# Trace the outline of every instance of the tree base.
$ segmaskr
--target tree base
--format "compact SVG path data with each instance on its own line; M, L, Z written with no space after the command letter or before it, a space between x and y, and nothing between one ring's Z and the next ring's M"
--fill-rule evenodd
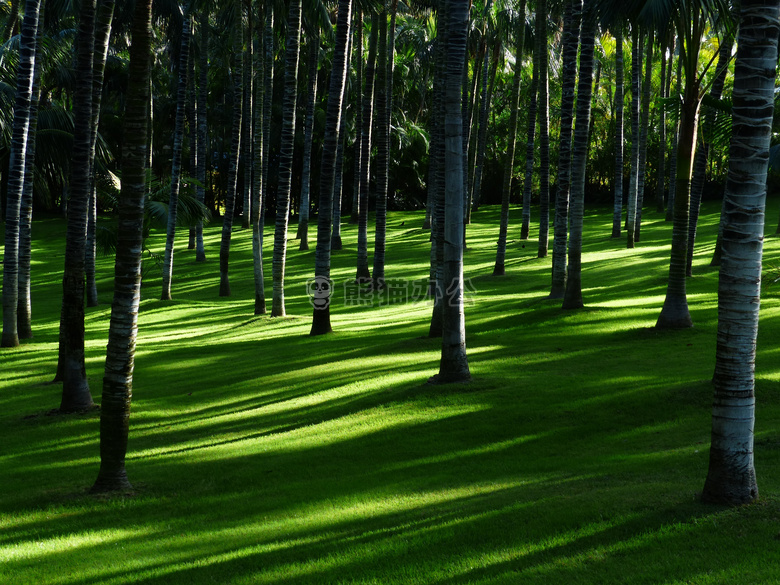
M343 248L342 240L340 236L333 236L331 240L331 251L342 250Z
M685 329L694 327L686 302L684 307L678 307L670 308L666 302L659 316L655 327L658 329Z
M120 470L109 473L105 472L101 469L97 479L90 490L89 494L103 494L112 493L117 494L132 495L134 491L133 487L128 480L126 471L124 465Z
M504 276L505 274L505 266L502 264L496 264L493 269L492 276Z
M332 329L330 321L329 307L324 309L315 309L313 316L312 327L310 333L311 336L323 335L325 334L332 333Z

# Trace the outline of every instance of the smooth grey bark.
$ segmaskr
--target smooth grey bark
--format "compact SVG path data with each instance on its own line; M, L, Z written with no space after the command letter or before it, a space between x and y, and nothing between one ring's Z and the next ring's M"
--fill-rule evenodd
M265 64L264 47L265 39L264 35L259 35L259 51L253 54L253 66L260 82L254 85L255 97L254 103L261 105L257 109L253 118L253 155L247 165L251 164L252 172L252 201L250 202L252 235L253 267L253 277L255 289L254 315L266 314L266 307L263 264L263 238L264 232L263 203L263 167L268 138L263 133L265 111L263 105L265 101ZM260 20L262 24L265 6L261 3L259 7Z
M360 193L361 179L363 170L362 147L362 132L363 124L362 120L363 104L362 90L363 84L363 19L361 7L355 6L354 38L355 52L355 87L357 88L355 100L355 121L356 135L354 143L354 159L353 196L349 224L355 224L359 223Z
M774 95L780 26L780 3L764 0L743 0L734 75L732 136L728 179L725 195L725 216L722 243L722 260L718 290L718 327L714 381L715 386L709 468L702 495L704 501L731 504L742 504L758 498L753 452L755 413L755 354L759 319L760 291L767 174L774 108Z
M547 12L547 0L537 0L537 9L542 18L537 18L536 27L537 44L539 56L538 63L539 69L538 98L539 147L540 157L539 177L540 185L539 197L540 205L540 214L537 258L547 257L549 244L550 165L549 154L549 96L548 73Z
M641 87L641 51L643 35L637 25L632 25L632 61L631 78L632 92L630 116L631 120L631 153L629 190L627 204L626 230L627 234L627 248L634 248L635 242L636 211L637 207L638 193L640 140L640 121L641 105L640 101Z
M196 198L200 203L204 203L205 199L206 171L206 164L208 133L207 110L208 86L208 59L209 37L209 12L205 11L198 17L199 21L197 30L199 43L197 96L196 102L197 136L197 178L199 183L196 187ZM203 236L203 219L198 219L195 228L196 261L203 262L206 258Z

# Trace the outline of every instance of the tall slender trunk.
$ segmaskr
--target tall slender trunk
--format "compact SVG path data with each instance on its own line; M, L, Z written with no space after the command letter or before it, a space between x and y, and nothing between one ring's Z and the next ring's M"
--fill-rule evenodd
M522 57L524 49L526 0L521 0L518 10L518 18L515 31L516 40L512 95L510 103L510 118L509 122L507 150L505 155L501 214L497 252L493 275L500 276L505 274L505 264L508 229L511 188L514 171L514 164L516 143L519 102L522 74Z
M269 201L269 185L268 176L270 163L271 125L273 98L274 53L275 36L273 31L274 11L273 3L264 3L266 10L264 36L264 101L262 105L263 111L263 133L266 143L263 154L262 169L262 183L264 191L262 195L263 207L261 211L261 218L265 217L264 210Z
M647 147L650 112L650 92L651 88L653 55L654 37L652 29L648 34L646 51L645 72L645 77L642 88L642 104L638 170L637 179L637 203L635 224L634 231L634 241L639 242L644 197L646 173Z
M361 7L355 6L355 12L354 37L355 51L355 85L356 89L355 94L355 121L356 135L354 145L354 171L352 203L349 224L357 224L359 220L360 198L360 191L363 161L362 156L362 131L363 125L362 121L363 101L362 93L363 81L363 19Z
M0 347L14 347L19 345L18 324L20 217L25 175L28 135L30 124L30 107L32 95L36 57L36 46L40 0L27 0L25 4L25 14L22 26L13 131L11 144L7 198L3 266L3 328Z
M540 188L539 198L540 202L540 214L538 248L538 258L547 257L549 244L549 137L549 97L548 74L547 37L547 0L537 0L538 13L542 18L537 18L536 31L539 59L538 107L540 166L539 170Z
M181 37L181 43L178 70L177 103L176 109L171 168L171 184L168 211L167 232L163 271L161 300L171 300L171 286L173 265L174 245L176 229L178 203L181 179L182 159L182 153L184 134L185 115L187 100L187 85L189 57L189 45L191 25L190 9L185 5Z
M253 12L251 8L251 2L247 2L247 26L242 28L245 34L244 39L244 53L243 62L247 65L242 67L243 73L242 128L241 132L242 140L242 152L241 157L244 162L242 228L246 229L251 227L253 212L251 205L254 197L252 190L253 185L252 175L253 122L254 114L253 91L253 73L252 68L253 60Z
M205 202L206 169L207 143L208 137L207 112L208 84L209 11L205 11L199 17L198 29L199 47L197 97L196 111L197 125L197 178L199 183L196 187L196 198L201 203ZM203 262L206 258L203 237L203 219L198 219L195 227L196 247L196 261Z
M97 209L95 175L95 153L99 122L103 87L103 81L115 4L115 0L102 0L97 7L95 30L92 115L91 127L90 168L90 194L87 229L87 239L85 263L86 285L86 301L88 308L99 304L96 280L96 247Z
M711 443L708 472L702 495L704 501L732 504L746 503L758 497L753 452L755 413L755 357L759 315L767 170L774 109L774 92L780 28L780 12L778 3L758 0L742 0L741 20L734 74L732 138L730 149L729 173L725 195L725 228L722 240L723 256L718 289L718 324Z
M612 238L618 238L621 234L621 227L623 203L624 142L624 67L623 44L623 23L617 23L615 29L616 54L615 109L615 166L613 183L614 193L613 217Z
M640 148L640 118L641 106L640 102L641 84L641 51L643 35L635 23L632 27L632 60L631 79L632 87L631 110L631 154L629 191L627 205L626 229L627 235L627 248L634 248L635 242L636 210L637 210Z
M584 0L583 15L580 39L580 57L578 87L576 102L576 117L571 159L571 188L570 235L568 253L569 258L566 287L562 308L567 309L575 309L583 307L581 276L582 237L584 214L584 197L587 161L588 136L590 124L596 19L594 0Z
M234 70L232 75L233 83L233 116L231 132L230 161L228 171L227 187L219 256L220 274L219 297L226 297L231 295L229 280L229 258L237 194L238 176L241 153L241 135L243 123L243 96L244 92L243 81L243 25L240 8L242 4L239 0L236 12L235 28L233 35ZM251 164L249 160L245 164Z
M82 0L79 16L77 72L78 81L74 101L74 133L70 199L68 204L67 232L63 284L63 295L59 342L59 362L58 373L63 382L60 410L66 413L90 408L93 404L86 376L84 307L85 287L85 257L88 203L90 186L90 162L93 64L95 0Z
M376 188L375 242L373 262L372 287L375 291L384 289L388 182L389 162L389 131L387 111L388 102L387 85L388 81L387 58L387 23L388 19L387 0L384 0L384 4L379 16L379 35L377 52L376 99L376 129L377 133Z
M189 54L188 67L187 94L186 121L189 152L188 171L189 177L197 177L198 159L197 103L196 81L196 71L194 51L192 49ZM188 250L196 249L196 230L195 223L191 223L189 231L188 244ZM195 16L191 20L191 29L190 34L191 42L195 42Z
M18 335L20 339L29 339L33 337L31 318L32 305L31 298L31 266L32 244L31 232L32 227L34 179L38 114L41 90L40 85L40 59L36 59L30 109L30 119L26 149L24 181L19 218L18 290L17 319ZM42 26L38 26L36 47L41 47L42 31Z
M318 25L314 25L316 29L309 35L308 74L308 83L306 117L304 121L304 141L303 164L301 179L300 206L299 219L296 238L300 239L299 250L308 250L308 228L310 212L310 190L311 174L312 140L317 90L317 84L320 44L320 33Z
M704 120L703 135L704 139L696 150L694 162L693 173L691 180L691 194L690 215L688 229L688 245L686 261L686 276L692 276L692 264L695 241L703 191L706 178L706 168L709 157L710 145L710 135L715 127L717 119L717 114L711 111ZM721 98L733 46L734 36L730 34L725 37L719 49L719 53L715 79L710 89L710 96L717 101Z
M667 147L666 128L667 123L665 107L662 106L658 108L659 112L659 142L660 146L659 150L656 173L657 178L655 199L656 201L656 210L659 214L664 212L664 201L666 188L665 181L665 164ZM664 36L659 36L659 44L661 55L660 92L661 99L668 99L667 85L667 79L671 72L671 67L667 55L669 47L671 35L667 32Z
M332 222L332 205L341 118L344 114L342 108L348 64L348 43L350 28L352 0L340 0L336 33L336 44L334 48L333 67L329 87L326 117L325 140L323 147L320 178L320 204L318 218L317 243L315 258L315 283L326 286L329 292L332 288L330 277L330 249ZM313 303L313 318L311 332L312 336L331 332L330 313L330 298L323 304Z
M287 245L287 236L290 206L291 182L297 95L297 80L301 26L301 0L290 0L287 24L283 109L279 169L279 181L277 189L276 217L272 269L273 284L272 317L282 317L286 315L284 299L284 280Z
M125 461L127 449L138 313L140 298L143 212L146 187L145 165L146 161L149 92L151 40L151 0L136 0L133 22L125 118L122 169L122 187L119 206L118 241L116 257L114 290L102 391L100 422L100 468L91 492L129 491L132 487L127 476Z
M674 112L672 145L670 151L669 178L669 191L667 203L665 221L673 221L674 210L676 195L676 181L680 133L681 111L679 103L676 103ZM675 96L681 95L682 59L678 57L676 71L676 81Z
M371 277L368 265L368 243L367 238L368 206L370 179L370 161L374 96L374 84L379 25L378 20L379 16L374 14L369 41L369 49L364 78L363 102L361 152L361 168L357 258L356 281L361 282L368 282Z
M268 137L264 135L263 130L265 113L263 108L266 87L263 81L265 76L264 35L259 35L259 52L253 54L253 66L260 82L254 85L255 99L254 103L261 106L256 110L253 122L253 155L250 162L245 163L252 165L252 200L250 204L251 214L253 262L253 273L255 289L255 296L254 315L266 314L266 305L264 283L263 258L262 250L263 246L264 225L263 210L263 176L264 152L267 147ZM262 2L259 6L260 22L263 23L263 12L266 8Z
M478 134L477 139L476 162L474 173L474 178L470 197L473 202L472 206L466 210L466 223L470 223L471 212L479 208L482 186L481 187L487 136L488 115L490 107L490 100L488 96L488 85L490 77L489 68L491 53L486 46L482 66L482 83ZM492 0L485 1L484 16L486 24L489 17ZM467 87L465 82L462 87ZM483 35L487 34L483 30Z
M577 71L577 55L579 43L582 6L582 0L572 0L566 3L564 11L562 90L561 107L561 123L559 155L558 185L555 217L551 291L549 297L553 299L563 299L566 287L566 250L568 231L569 202L571 183L571 149L576 77Z
M537 103L539 80L539 61L540 57L536 47L534 47L533 60L533 71L529 97L527 127L528 127L526 147L526 161L524 187L523 193L522 214L521 239L528 239L530 230L531 203L533 171L535 156L534 145L537 110Z
M447 0L447 22L448 36L445 114L445 221L443 286L445 297L442 307L442 349L439 373L436 377L436 382L465 382L471 379L466 350L463 293L463 257L462 238L464 217L462 212L466 193L463 189L463 131L461 79L464 65L467 36L467 3L457 0Z

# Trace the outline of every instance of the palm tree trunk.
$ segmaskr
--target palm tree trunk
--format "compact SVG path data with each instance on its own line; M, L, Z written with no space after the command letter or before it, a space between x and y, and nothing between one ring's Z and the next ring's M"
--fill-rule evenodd
M352 0L340 0L336 33L336 44L334 48L333 67L329 88L326 118L325 141L323 145L323 151L320 178L320 204L318 218L317 243L315 258L315 282L327 283L329 291L333 289L330 280L330 251L332 220L332 206L336 166L336 160L343 107L344 89L348 67L348 43L350 28ZM330 320L330 298L324 306L314 305L311 335L318 335L332 332Z
M465 60L467 33L468 4L461 0L447 0L447 62L445 113L445 221L443 286L446 298L442 305L442 351L439 371L435 381L442 383L467 381L471 379L466 351L463 294L463 255L462 238L464 217L462 212L466 193L463 189L463 125L461 81Z
M635 23L632 27L632 67L631 71L632 85L631 114L631 136L632 144L631 149L630 176L626 223L627 239L627 248L634 248L635 244L636 209L637 209L640 148L641 141L640 134L640 114L641 108L640 104L641 82L641 51L643 35Z
M19 345L18 324L20 223L21 204L23 192L28 135L30 124L30 113L36 56L36 46L40 0L26 0L20 47L13 132L11 144L6 212L3 269L3 328L0 347L14 347Z
M25 172L19 219L18 291L17 320L18 335L20 339L29 339L33 337L31 318L32 305L31 300L31 266L32 244L31 234L33 209L34 175L35 166L38 113L41 92L40 83L41 59L36 59L30 109L30 117L25 162ZM42 29L40 25L37 31L36 49L41 46Z
M277 189L276 218L272 269L273 285L272 308L272 317L282 317L286 315L284 299L284 278L286 258L288 222L289 221L293 150L296 112L297 80L301 26L301 0L291 0L289 6L286 41L284 90L279 171L279 181Z
M188 68L187 93L186 119L188 144L189 150L188 173L189 177L197 177L198 161L197 101L196 84L196 69L194 51L189 51ZM187 249L192 250L196 249L196 226L194 222L190 225ZM195 39L195 16L191 20L190 40L194 43Z
M548 68L547 45L547 0L537 0L537 7L538 11L536 27L537 42L539 57L538 110L539 132L540 166L539 170L540 188L540 212L538 258L547 257L549 244L549 105Z
M623 45L623 32L622 23L617 23L615 29L616 54L615 83L615 152L614 191L612 238L618 238L621 234L621 227L623 203L624 142L624 68Z
M263 242L264 218L262 213L263 207L263 173L264 153L267 146L267 137L263 134L264 118L264 108L265 86L263 82L265 69L264 44L265 40L264 35L259 35L259 52L253 54L253 65L258 77L261 81L253 87L256 94L254 103L261 104L254 115L253 142L253 154L251 162L247 161L247 165L252 164L252 200L250 204L251 214L253 262L253 273L255 289L255 298L254 315L260 315L266 313L262 248ZM263 22L263 11L265 7L262 2L259 6L260 21Z
M472 205L466 209L466 224L471 222L471 212L478 210L481 196L481 184L485 155L487 135L488 115L490 107L490 100L488 96L488 86L489 80L492 76L489 72L489 66L491 54L486 45L482 66L482 86L480 104L479 126L477 138L476 161L471 193ZM492 0L486 0L484 11L485 26L489 17ZM464 82L463 87L468 86Z
M242 142L242 152L241 157L244 162L242 228L246 229L251 227L253 212L251 205L253 200L252 185L252 159L254 106L253 101L253 74L252 70L253 58L253 13L250 2L246 2L247 26L241 28L244 33L244 50L243 63L248 64L242 68L243 72L242 128L241 132Z
M362 126L360 194L358 231L357 267L356 276L357 282L368 282L371 277L368 265L368 243L367 239L368 207L370 176L371 133L372 127L374 95L374 84L379 25L378 20L379 16L374 14L369 43L369 49L364 78Z
M197 178L199 183L196 187L196 199L203 204L205 200L207 140L208 140L207 109L208 87L208 51L209 43L208 26L209 12L207 11L199 17L198 27L199 47L197 98L196 110L197 124ZM195 227L196 261L203 262L206 258L203 237L203 219L198 219Z
M303 164L301 179L300 208L298 228L296 237L300 240L299 250L308 250L308 228L310 212L310 195L312 144L312 140L317 90L317 82L320 46L320 34L318 25L314 25L315 31L309 36L308 75L308 84L306 116L304 123L304 141Z
M637 177L637 203L634 236L635 243L640 242L640 234L646 175L647 147L650 112L650 94L652 78L654 35L652 29L648 34L645 67L645 77L642 88L642 104L638 170Z
M378 17L379 30L376 84L377 151L376 166L376 196L375 241L373 263L372 288L377 291L384 288L388 181L389 163L389 119L387 114L388 98L387 86L388 80L387 58L388 54L387 45L388 14L387 0L384 0L383 8Z
M527 121L528 129L526 147L526 162L522 209L521 239L528 239L530 230L531 202L533 170L535 157L534 144L537 110L537 103L539 80L539 55L536 47L534 46L532 83L530 89L528 109L528 117Z
M709 469L702 495L704 501L732 504L746 503L758 497L753 455L753 433L755 418L755 355L759 315L766 181L773 118L775 81L780 27L779 3L756 0L743 0L734 76L732 137L728 178L725 196L725 228L722 242L723 254L718 293L718 330L714 381L715 389Z
M146 160L149 92L151 40L151 0L136 0L133 22L125 119L122 170L122 188L119 207L118 240L116 257L114 293L109 330L105 370L103 381L100 422L100 468L91 492L127 491L131 489L125 466L128 438L129 420L139 304L140 298L143 212L146 187Z
M680 127L681 110L679 104L676 104L673 122L673 129L672 146L670 152L669 177L669 191L667 203L665 221L673 221L674 210L676 195L676 184L678 153L679 149ZM676 72L676 81L675 96L681 95L682 59L678 57Z
M79 16L77 71L77 85L74 102L74 133L70 199L68 203L68 211L61 320L59 342L59 373L63 382L62 398L60 408L62 412L84 411L93 405L86 376L84 307L85 287L85 258L88 202L91 183L90 176L91 117L92 112L95 0L82 0Z
M659 214L664 212L664 200L666 187L665 182L665 163L667 147L666 130L667 121L665 107L661 106L659 109L659 142L660 145L656 173L657 178L656 185L656 210ZM669 40L672 36L667 32L666 36L659 36L659 45L661 53L660 94L661 99L668 98L667 85L667 79L671 72L671 67L667 57L667 51L669 47Z
M244 92L243 81L243 24L241 16L241 0L237 4L235 28L233 35L234 71L232 76L233 80L233 115L231 135L230 161L228 171L228 180L219 254L220 274L219 297L226 297L231 295L229 280L229 258L237 192L238 176L241 152L241 136L243 121L243 96Z
M582 7L582 0L572 0L566 4L564 11L562 91L561 104L561 122L559 156L558 185L555 216L551 290L549 298L562 300L566 289L566 250L568 231L569 204L571 183L571 156L572 134L577 66L577 55L579 44Z
M349 223L354 224L359 223L360 193L363 161L362 156L362 130L363 126L362 119L363 104L362 100L363 72L363 20L361 7L355 6L354 42L355 46L355 87L357 88L355 102L355 120L356 136L354 144L354 172L352 206Z
M704 139L696 152L691 183L691 197L690 214L688 230L688 244L686 263L686 276L692 276L692 264L695 241L703 191L710 147L709 136L716 124L716 116L708 115L704 122ZM720 46L715 79L710 90L710 94L715 101L721 98L727 72L728 64L731 58L734 38L733 34L728 34Z
M187 86L189 55L189 43L191 27L191 13L188 7L185 3L184 8L184 16L181 34L181 44L178 67L177 105L176 109L171 168L171 184L168 211L166 242L163 271L161 300L171 300L171 285L173 265L174 245L176 229L178 200L181 180L182 154L184 135L185 114L187 101Z
M583 16L580 40L580 57L578 87L576 102L576 117L571 159L571 188L570 235L568 253L569 258L566 287L562 308L567 309L575 309L583 307L581 276L582 237L584 213L584 197L587 161L588 139L590 123L596 23L596 18L593 0L584 0Z
M505 157L502 193L502 202L498 244L493 275L500 276L505 274L505 264L508 229L510 200L512 179L514 172L514 164L517 134L517 129L519 102L522 74L522 58L524 47L526 0L521 0L518 12L516 28L515 67L513 75L513 86L510 104L510 114L507 149Z
M101 0L97 8L96 19L94 57L92 119L91 125L90 170L90 178L91 182L87 230L87 239L85 265L87 307L93 307L99 304L97 288L95 263L96 257L96 214L95 153L99 122L102 97L104 72L106 63L111 27L115 4L115 0Z
M275 37L273 29L274 13L273 3L264 3L266 10L265 19L264 42L265 59L264 66L264 101L262 105L263 111L263 134L266 146L263 153L262 170L262 183L264 191L262 195L263 207L261 211L261 219L265 216L264 210L269 200L269 185L268 176L270 163L271 125L273 98L274 49Z

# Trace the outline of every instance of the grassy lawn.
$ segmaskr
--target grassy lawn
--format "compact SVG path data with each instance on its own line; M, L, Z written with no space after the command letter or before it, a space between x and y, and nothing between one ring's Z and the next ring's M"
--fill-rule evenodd
M98 471L98 413L64 417L48 413L59 405L61 385L50 383L56 367L65 225L61 219L40 219L33 226L33 340L0 352L0 584L184 583L569 584L780 583L780 283L766 289L763 297L757 361L756 463L760 500L734 510L699 503L707 468L717 312L717 272L710 267L720 204L705 205L688 292L694 329L658 332L653 328L664 299L672 224L646 212L641 241L633 251L611 236L611 210L593 208L586 213L582 281L586 309L565 313L549 294L551 258L536 259L536 240L519 241L519 210L513 208L505 277L492 277L500 209L488 206L476 214L468 232L465 275L471 281L465 320L472 384L432 386L425 381L438 371L440 340L427 338L431 307L423 301L366 297L367 304L355 306L347 282L355 276L356 226L343 226L344 250L333 254L332 336L309 338L311 314L305 283L313 274L316 221L310 228L311 251L299 252L291 240L286 281L287 318L254 317L250 230L234 230L231 257L231 298L219 298L219 226L206 227L207 263L196 263L182 230L174 263L173 301L160 302L161 274L149 262L141 307L127 469L137 493L127 497L93 497L87 493ZM430 246L419 213L390 213L386 276L397 283L427 278ZM100 307L87 309L87 367L94 399L100 401L113 276L112 258L99 259ZM765 267L780 265L780 239L771 237L765 242ZM266 288L270 312L272 225L266 226ZM775 231L778 201L769 202L767 232ZM156 234L149 246L162 252L165 234Z

